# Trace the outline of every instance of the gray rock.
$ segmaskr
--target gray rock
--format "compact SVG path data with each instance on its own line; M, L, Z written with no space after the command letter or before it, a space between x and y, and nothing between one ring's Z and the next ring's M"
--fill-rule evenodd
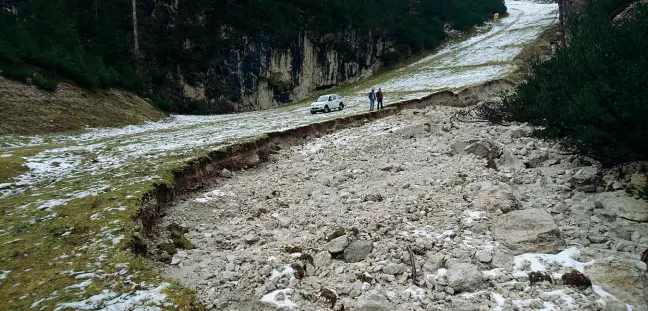
M496 162L498 168L510 168L514 170L522 170L526 168L526 167L522 161L514 156L509 150L504 150L499 158Z
M520 205L513 193L507 189L501 188L493 188L491 189L485 190L478 193L472 203L476 209L492 212L500 210L505 213L520 209Z
M373 243L370 241L361 240L357 240L348 245L344 250L344 260L349 263L353 263L362 261L372 252L373 248Z
M344 251L344 250L349 244L348 236L347 235L343 235L330 241L326 246L326 249L331 253L338 253Z
M401 165L397 164L387 164L380 167L380 170L395 173L403 171L404 169Z
M383 268L382 271L387 274L392 275L398 275L404 273L406 270L406 265L402 263L398 264L390 264Z
M278 220L280 226L283 228L289 228L293 221L292 219L287 217L280 216L278 217L277 218L277 222Z
M607 241L607 238L602 235L599 233L592 233L587 236L587 239L593 244L598 244L603 243Z
M623 302L633 305L635 311L644 311L648 310L645 294L648 290L644 282L646 267L645 263L635 260L618 257L607 257L607 258L595 260L593 264L586 267L585 274L591 279L592 283L599 285L607 292L613 295Z
M448 270L446 275L448 283L448 286L453 288L456 292L475 291L479 286L482 282L482 274L477 266L469 263L460 263L452 265Z
M429 255L428 255L426 260L423 266L423 270L427 272L431 272L436 273L437 270L443 266L444 259L444 255L440 254L431 254Z
M475 255L475 257L478 261L484 263L490 263L493 257L493 251L489 249L482 249L484 250L479 250Z
M531 168L536 168L542 166L542 164L548 160L549 156L547 151L541 151L536 150L532 151L528 159L527 165Z
M473 143L466 147L463 151L469 154L474 154L475 156L490 160L498 159L502 154L502 150L498 146L491 142L487 141L479 141L474 143Z
M244 241L248 244L252 244L258 242L260 240L259 236L257 236L253 234L247 234L247 235L243 237Z
M379 202L383 201L383 199L382 195L378 193L373 193L375 194L369 194L364 197L364 201L367 202Z
M231 178L233 176L232 172L227 169L223 169L220 173L221 176L225 178Z
M598 168L594 166L586 166L588 167L583 167L578 170L575 175L571 177L569 181L577 190L585 192L595 192L597 187L601 180L601 177L598 171Z
M264 229L269 230L275 229L277 227L277 223L274 221L270 220L263 223L263 225Z
M560 231L550 214L541 209L528 209L524 210L513 211L498 218L497 222L493 227L493 235L494 239L510 249L514 255L531 252L552 253L564 247L565 242L561 237Z
M360 311L387 311L391 310L391 306L389 302L385 296L376 290L372 290L362 295L358 298L357 307L355 310Z
M648 203L644 200L630 197L623 191L617 191L615 192L608 192L597 194L597 199L602 205L604 210L611 211L620 217L635 221L644 222L648 221Z
M568 210L567 206L563 203L561 202L562 203L558 203L552 207L552 213L559 214L563 214Z
M452 306L451 310L462 311L478 311L480 310L480 306L479 304L475 304L460 298L453 297L451 300L451 306Z
M331 264L332 260L332 258L331 254L327 251L322 251L315 254L314 259L314 263L316 267L327 267Z
M521 129L516 129L511 131L511 138L519 138L526 137L530 136L530 130L519 128Z
M494 250L493 255L493 257L491 261L490 266L493 268L505 268L509 266L513 261L513 256L509 250L503 247L498 247Z

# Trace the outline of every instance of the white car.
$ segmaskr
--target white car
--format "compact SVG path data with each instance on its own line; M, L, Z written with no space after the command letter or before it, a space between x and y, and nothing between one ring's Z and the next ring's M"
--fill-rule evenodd
M339 110L343 110L344 106L343 98L336 94L330 94L324 95L319 97L316 101L311 104L310 111L313 115L318 112L322 112L327 113L334 109Z

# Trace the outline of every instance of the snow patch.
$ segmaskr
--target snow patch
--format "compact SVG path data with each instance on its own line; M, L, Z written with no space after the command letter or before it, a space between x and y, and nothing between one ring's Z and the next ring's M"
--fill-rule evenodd
M93 283L93 281L91 278L90 280L86 280L78 284L68 286L64 289L70 290L71 289L85 289L85 288Z
M552 263L562 266L563 268L574 269L582 273L587 265L591 265L593 261L584 263L576 260L574 258L580 256L580 251L576 247L571 247L557 254L548 254L530 253L519 255L514 257L515 268L513 274L515 276L527 275L528 272L535 271L546 272L547 270L546 265ZM560 278L563 274L556 274L551 277ZM526 262L530 263L528 269L523 268Z
M423 289L416 286L412 286L410 287L403 292L408 293L409 293L412 298L418 300L423 300L425 296L425 292Z
M54 207L58 206L63 205L70 201L69 199L54 199L56 200L51 200L46 202L42 204L37 207L38 210L45 210L49 211L50 210Z
M293 289L282 289L280 290L276 290L263 296L261 299L261 302L272 305L278 308L285 308L292 309L297 308L297 304L290 300L290 296L293 292Z
M12 270L4 270L0 275L0 280L5 279L6 279L8 275Z
M164 283L155 288L137 291L130 293L119 294L113 291L105 290L100 294L95 295L81 301L64 303L58 304L55 311L67 309L86 310L97 310L110 311L129 310L133 309L138 310L160 310L159 305L166 300L167 296L161 292L171 284Z
M467 210L463 212L464 216L464 223L468 225L472 224L473 223L478 220L487 218L484 211L467 211Z
M286 265L283 271L279 271L275 269L272 271L272 275L270 276L270 280L274 280L280 278L284 276L288 276L290 280L290 284L292 284L295 279L294 273L295 273L294 269L289 265Z
M214 200L219 197L230 196L236 196L231 192L227 192L217 189L204 194L203 193L203 197L197 198L192 201L194 201L200 203L206 203L210 201Z

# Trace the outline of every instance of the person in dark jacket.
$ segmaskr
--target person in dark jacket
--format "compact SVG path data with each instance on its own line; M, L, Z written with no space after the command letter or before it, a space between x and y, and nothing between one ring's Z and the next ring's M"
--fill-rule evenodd
M377 94L376 92L377 106L377 110L379 110L383 109L383 94L381 88L379 88Z
M373 87L370 93L369 92L370 107L370 111L373 111L374 109L374 104L376 99L376 95L374 90Z

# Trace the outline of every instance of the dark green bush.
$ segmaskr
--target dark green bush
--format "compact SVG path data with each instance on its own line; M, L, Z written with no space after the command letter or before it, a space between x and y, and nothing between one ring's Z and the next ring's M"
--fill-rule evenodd
M43 74L35 73L31 78L33 83L39 87L40 88L46 91L54 91L58 87L59 81L57 77L53 74L51 73L47 73Z
M10 79L20 81L26 82L29 77L30 77L30 73L28 69L24 66L20 65L8 64L0 62L0 70L2 73L2 75Z
M548 138L562 138L581 153L598 160L606 167L629 161L648 160L648 146L645 142L648 135L648 53L648 11L645 5L638 7L636 18L618 27L612 25L604 1L595 1L588 4L585 14L572 18L571 32L573 37L568 46L562 50L553 59L543 62L536 62L527 81L519 86L515 95L505 97L504 108L512 119L544 127L540 134Z

